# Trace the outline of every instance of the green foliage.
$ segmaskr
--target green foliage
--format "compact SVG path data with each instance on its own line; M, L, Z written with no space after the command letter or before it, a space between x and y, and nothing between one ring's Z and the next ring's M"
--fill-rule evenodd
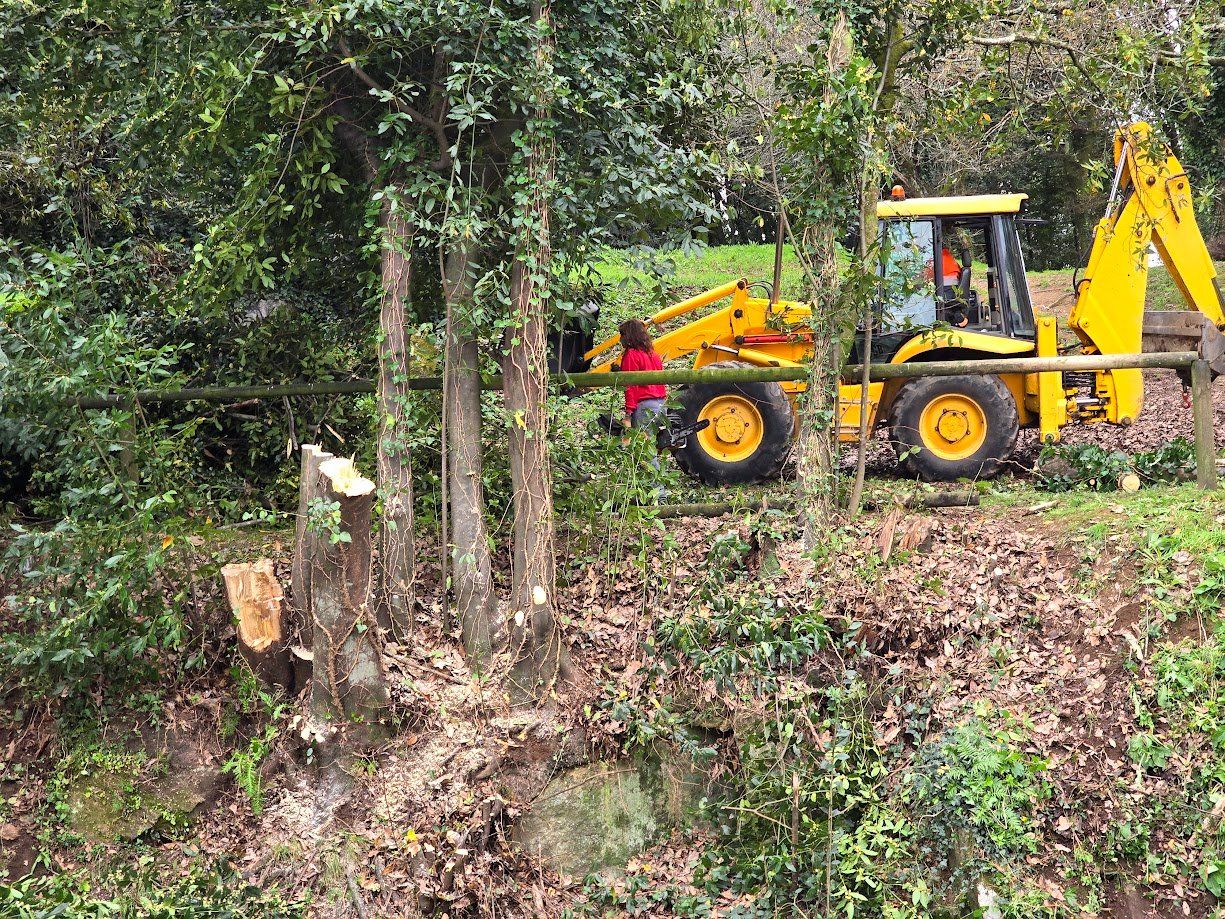
M248 739L236 745L223 767L223 773L233 776L236 784L247 796L255 814L261 813L263 808L263 764L274 749L291 706L280 695L265 691L244 661L233 669L237 709L231 713L233 720L223 724L223 735L228 741L239 730L239 716L255 717L258 725Z
M1204 816L1207 811L1217 812L1225 798L1225 696L1221 689L1225 676L1225 621L1217 618L1225 592L1225 567L1219 552L1207 558L1204 577L1193 593L1193 604L1206 604L1185 614L1211 617L1207 637L1157 645L1149 658L1144 676L1130 687L1139 730L1128 739L1128 756L1141 768L1158 771L1175 791L1153 806L1139 821L1118 826L1109 841L1108 851L1111 857L1145 858L1153 871L1198 877L1199 882L1214 896L1224 889L1225 841L1219 821Z
M177 877L145 855L133 865L122 867L97 883L91 875L63 873L28 877L0 887L0 912L15 919L52 919L56 917L80 917L84 919L280 919L293 919L305 915L305 902L247 883L236 869L225 860L211 864L193 863L189 870Z
M677 619L663 619L657 627L657 639L672 660L683 659L699 679L712 682L716 689L754 695L777 688L776 674L800 670L828 641L830 629L818 610L798 608L769 583L743 583L734 574L744 569L747 557L755 548L733 532L720 534L712 544L705 563L711 575L694 590L689 614Z
M243 746L236 748L223 766L223 773L232 775L239 788L247 795L254 813L259 814L263 809L263 781L261 768L264 761L272 750L279 732L279 727L275 724L269 724L262 733L254 736Z
M1127 751L1129 758L1138 765L1146 769L1161 769L1165 767L1173 751L1170 746L1162 742L1150 732L1144 732L1134 735L1129 739Z
M587 901L579 911L567 909L562 912L563 919L572 919L580 915L590 915L598 908L600 915L652 915L663 909L678 917L713 917L715 907L707 895L683 891L676 884L660 884L655 878L633 874L613 883L599 875L588 878L583 888Z
M1143 766L1163 768L1174 750L1169 744L1156 738L1152 732L1158 718L1169 726L1170 738L1174 740L1198 736L1206 739L1209 756L1197 763L1196 773L1200 782L1225 783L1225 693L1221 688L1225 679L1225 621L1217 620L1205 641L1188 640L1159 646L1150 659L1150 679L1132 691L1139 722L1149 730L1131 737L1128 754ZM1217 609L1225 590L1216 595Z
M1044 488L1053 491L1065 491L1077 488L1086 488L1098 491L1115 491L1121 476L1133 472L1146 484L1170 483L1184 480L1194 473L1194 445L1185 438L1179 437L1153 450L1129 455L1120 451L1106 449L1090 443L1070 445L1044 445L1038 461L1039 478Z
M950 729L940 740L923 750L916 763L913 780L918 795L936 807L932 823L952 833L962 828L969 829L986 857L1014 859L1037 851L1039 840L1034 828L1037 808L1049 797L1050 789L1043 776L1045 761L1018 749L1028 736L1024 725L1006 712L999 712L980 704L972 717Z
M43 271L0 295L0 327L8 334L0 377L4 411L38 455L31 457L33 482L47 496L33 506L50 520L39 527L13 524L3 554L3 570L19 579L25 589L6 598L16 627L0 638L0 660L26 685L57 696L80 695L102 676L123 680L152 672L165 652L177 649L183 638L182 597L171 594L164 577L173 570L183 573L181 551L170 551L183 522L179 493L173 485L195 424L176 427L126 408L107 413L83 413L63 403L67 395L102 388L164 385L173 379L178 348L145 345L135 323L112 311L86 319L87 310L67 296L81 289L90 266L67 258L43 263Z
M457 304L452 319L476 332L487 352L500 348L507 317L508 258L535 228L523 207L537 185L525 159L530 143L545 137L553 154L551 263L538 279L555 317L572 314L589 278L590 255L611 243L693 241L716 216L706 191L718 171L707 113L725 95L724 17L699 4L569 3L556 6L544 32L526 5L404 2L264 5L237 0L208 8L190 3L169 13L158 0L126 0L108 7L103 24L69 2L0 11L7 39L0 56L8 117L0 137L20 167L0 177L0 268L6 292L2 384L0 454L22 480L29 474L47 502L37 510L51 521L69 514L67 499L109 504L118 518L156 494L174 493L179 504L132 531L177 532L194 507L235 520L252 514L252 505L288 510L295 481L294 442L312 442L370 459L375 400L340 398L83 414L61 404L75 394L140 388L372 376L380 256L388 244L412 256L413 370L429 372L441 333L439 265L459 240L478 238L472 302ZM396 442L413 457L421 524L438 520L440 458L438 394L414 394ZM492 516L501 520L510 494L504 451L494 449L485 482ZM384 240L382 219L392 208L408 211L413 239ZM548 64L535 64L534 50L547 39L554 47ZM55 623L42 613L27 620L32 633ZM156 598L146 592L143 620L156 619ZM490 446L504 445L504 431L485 425ZM436 131L410 111L430 111ZM78 582L91 585L95 572L82 568Z
M181 557L169 551L171 537L159 534L152 516L122 524L66 520L43 532L15 525L4 555L6 567L22 573L25 589L6 598L16 627L0 638L0 663L14 675L16 682L39 691L85 703L89 689L102 680L118 688L166 672L166 667L183 644L186 629L181 606L187 599L191 574L180 567ZM182 575L169 598L165 593L171 574Z
M928 882L916 869L915 828L908 815L909 791L891 782L889 768L873 736L868 718L866 685L850 676L847 686L820 691L804 685L794 686L774 702L775 713L745 736L740 750L739 799L729 807L719 848L702 857L697 877L713 895L725 886L753 894L764 916L793 906L825 904L833 916L922 916L934 896ZM825 713L815 724L806 715L815 709Z
M323 498L315 498L308 507L308 520L307 525L310 530L320 536L324 537L333 545L352 542L352 534L341 530L341 507L339 501L328 501Z
M736 761L726 804L715 807L712 820L719 829L718 841L703 852L693 882L703 894L631 880L615 889L596 885L588 892L599 903L633 912L664 901L682 915L713 915L725 892L740 894L742 916L755 916L822 907L839 916L924 916L935 894L917 866L915 827L908 817L910 789L894 780L871 725L873 690L850 669L845 684L824 687L803 677L815 657L830 647L831 631L818 610L807 610L786 599L785 584L765 574L771 544L794 531L794 523L769 512L750 519L744 532L723 532L711 543L702 580L693 586L685 615L659 619L652 639L648 694L628 699L621 687L607 687L609 710L631 744L667 741L699 754L701 734L693 723L709 717L709 704L736 711ZM702 702L668 688L705 686L716 698Z

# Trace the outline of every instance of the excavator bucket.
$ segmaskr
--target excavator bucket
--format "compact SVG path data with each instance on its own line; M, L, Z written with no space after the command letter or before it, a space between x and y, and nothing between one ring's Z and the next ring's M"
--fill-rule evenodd
M1144 313L1142 340L1144 352L1195 351L1208 362L1214 378L1225 373L1225 334L1213 324L1209 318L1199 311L1158 311ZM1181 375L1189 377L1187 371L1180 371Z

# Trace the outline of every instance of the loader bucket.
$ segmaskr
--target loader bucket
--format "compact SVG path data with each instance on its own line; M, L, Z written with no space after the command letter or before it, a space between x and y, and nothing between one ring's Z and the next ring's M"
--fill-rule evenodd
M1180 351L1195 351L1208 362L1214 378L1225 373L1225 333L1212 324L1208 317L1197 311L1158 311L1145 313L1142 334L1142 348L1145 353ZM1187 376L1187 371L1180 371L1180 375Z

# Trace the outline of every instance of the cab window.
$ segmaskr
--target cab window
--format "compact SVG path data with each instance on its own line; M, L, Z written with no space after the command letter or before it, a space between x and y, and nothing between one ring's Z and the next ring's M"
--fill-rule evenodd
M1023 266L1011 217L998 216L944 218L940 225L940 271L936 280L938 321L951 327L1021 337L1032 336L1034 327Z
M932 268L935 249L935 224L928 220L888 220L881 223L881 237L884 293L880 323L883 332L929 327L937 321L937 303Z
M976 217L972 218L947 218L941 222L941 270L938 288L938 316L940 321L952 327L983 331L1003 332L1003 324L998 287L997 260L991 218Z
M1016 337L1032 338L1036 335L1034 318L1023 257L1020 247L1014 220L1010 217L998 217L997 221L1000 228L999 237L1002 243L1003 261L1003 285L1010 334Z

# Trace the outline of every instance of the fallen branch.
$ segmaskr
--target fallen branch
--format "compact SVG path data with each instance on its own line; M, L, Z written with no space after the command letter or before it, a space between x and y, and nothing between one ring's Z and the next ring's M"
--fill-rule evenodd
M655 516L661 519L688 517L719 517L741 512L751 512L763 510L783 510L791 508L794 504L794 500L789 498L753 502L737 501L666 505L654 506Z
M938 491L932 493L914 494L907 496L902 502L902 506L910 509L923 508L938 508L978 506L980 502L980 495L974 491Z

